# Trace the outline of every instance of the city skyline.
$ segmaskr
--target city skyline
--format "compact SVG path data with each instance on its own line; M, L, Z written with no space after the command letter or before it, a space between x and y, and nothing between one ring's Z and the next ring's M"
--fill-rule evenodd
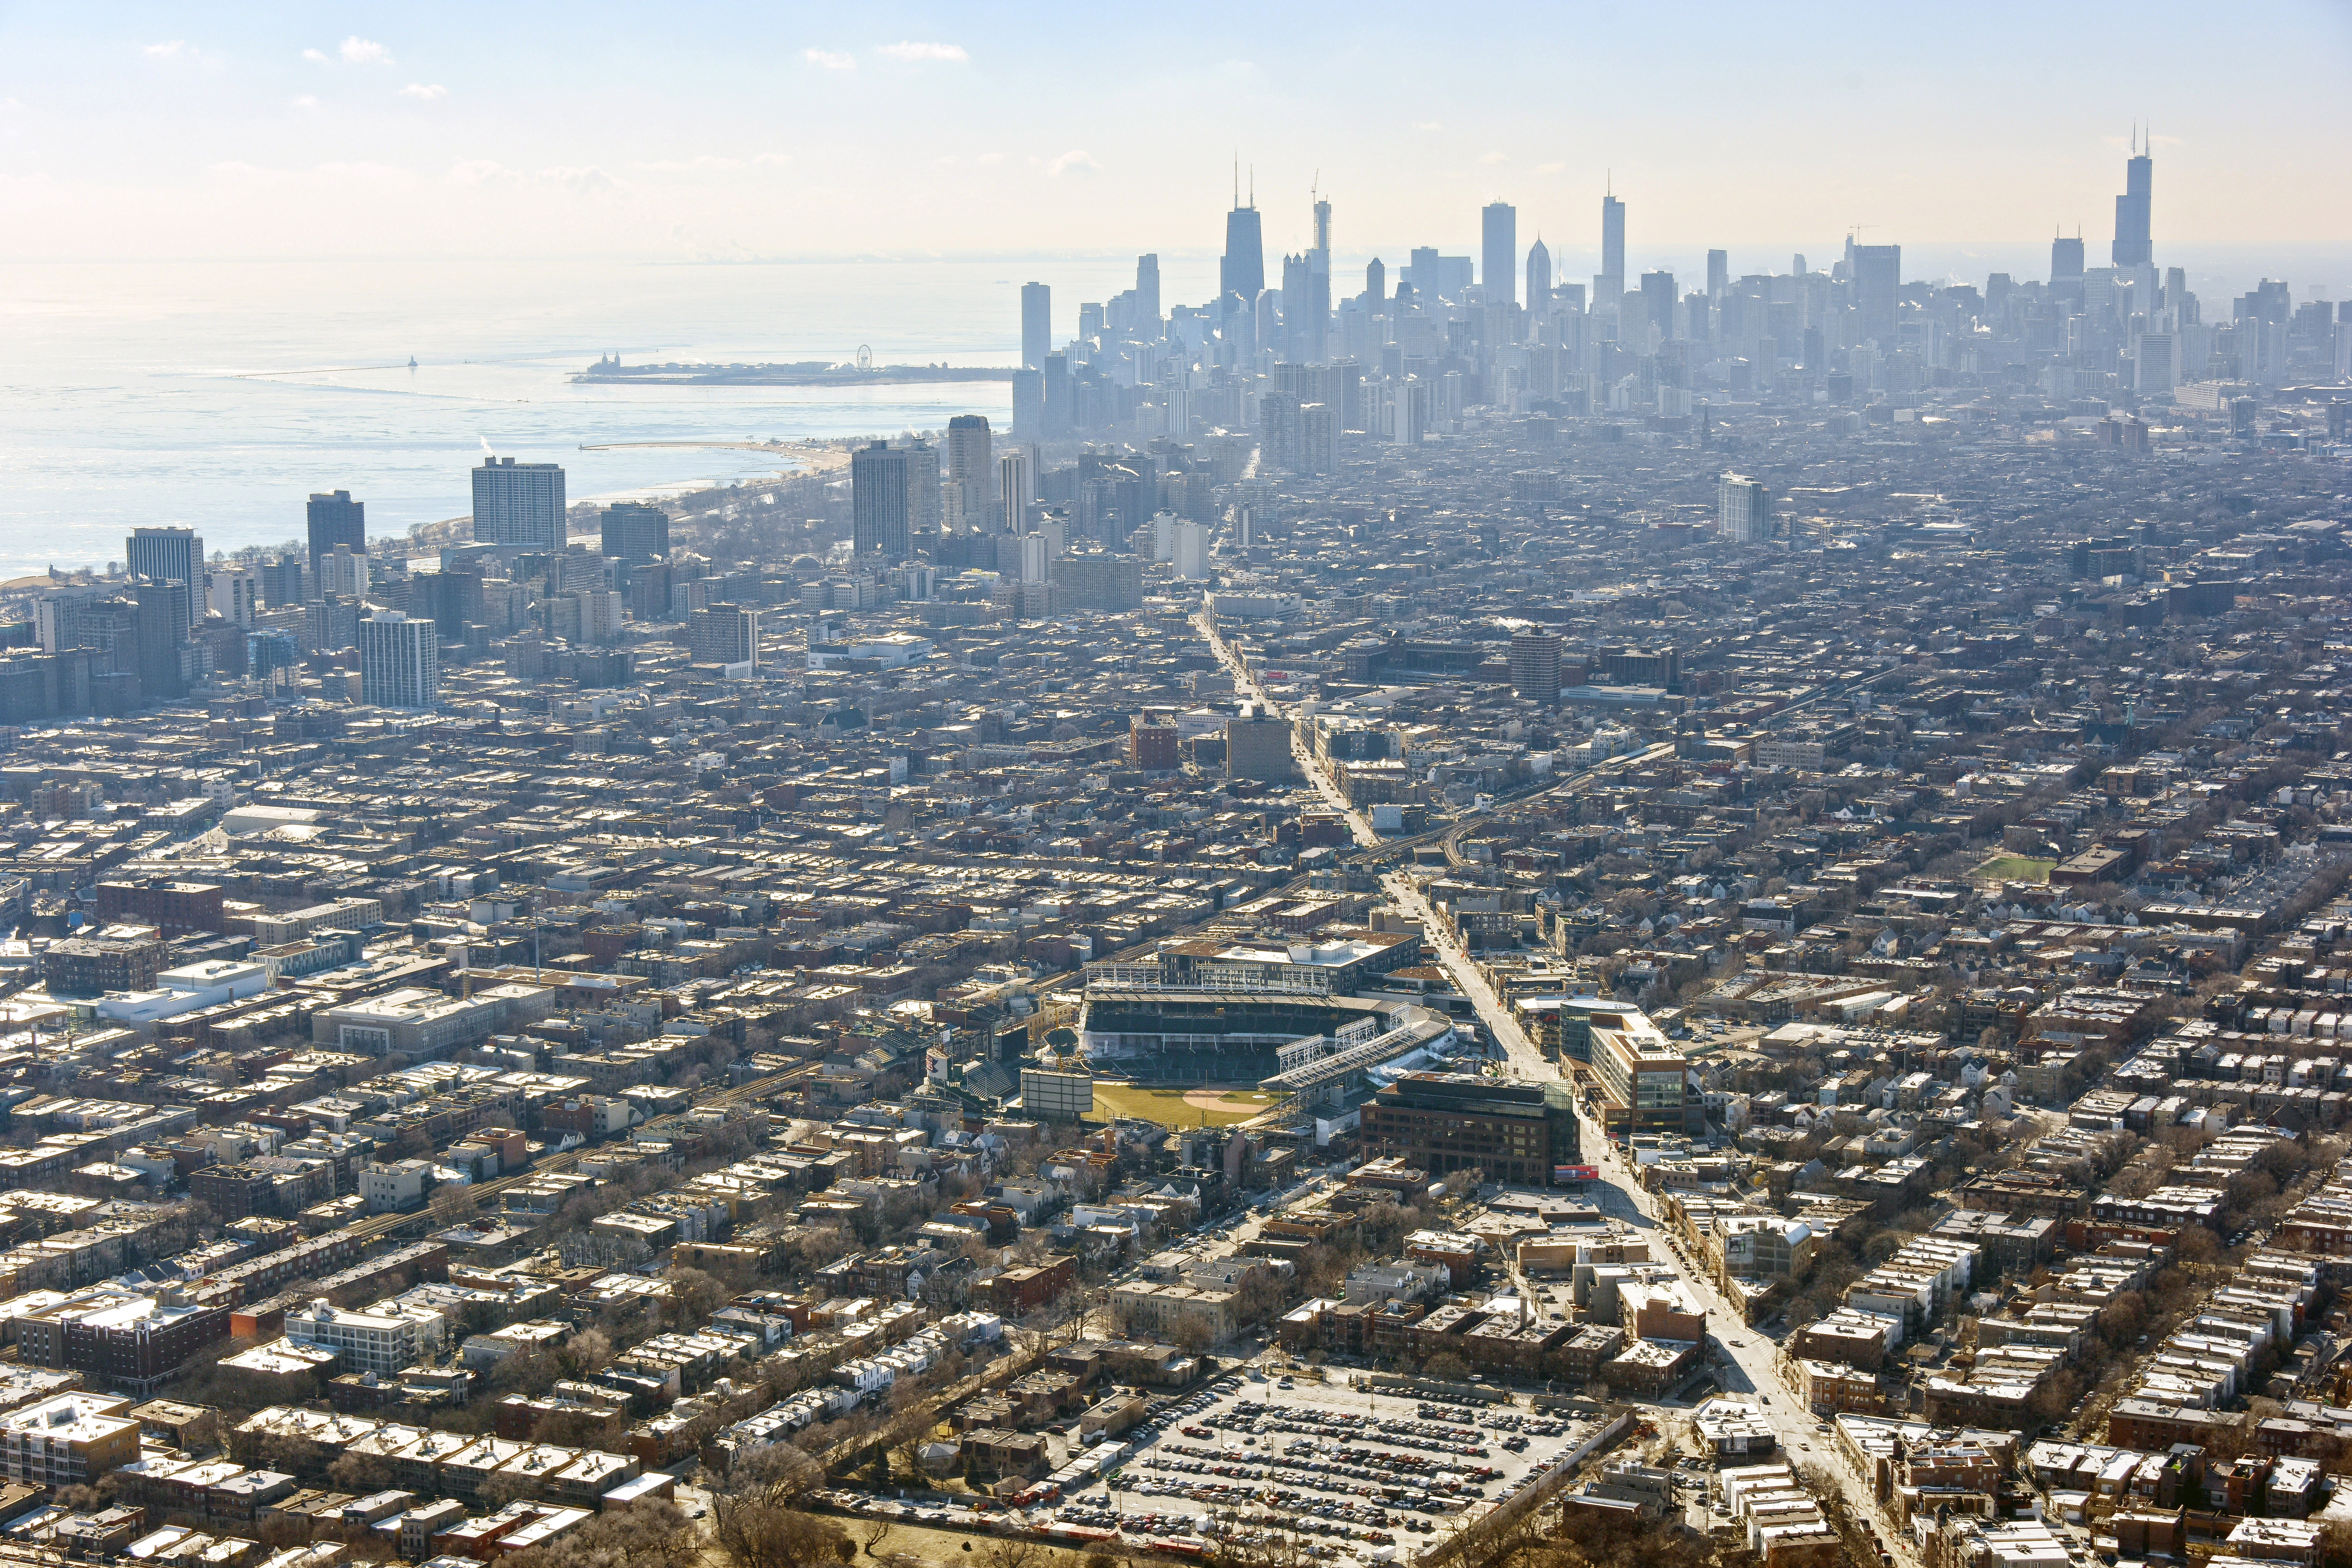
M889 254L1035 254L1118 247L1182 255L1172 231L1221 208L1233 158L1253 176L1272 254L1310 249L1309 189L1337 203L1339 257L1476 241L1475 206L1501 198L1557 252L1592 244L1592 196L1608 186L1639 211L1629 267L1651 246L1825 244L1853 228L1912 245L2106 229L2113 157L2148 124L2175 244L2352 244L2352 204L2321 161L2343 121L2332 86L2352 47L2340 8L2267 6L2268 32L2305 43L2245 64L2173 44L2187 10L2162 10L2134 43L2085 17L2034 13L2034 44L2020 48L1994 12L1975 33L1930 39L1846 38L1826 23L1741 47L1702 44L1665 74L1588 70L1572 102L1542 87L1559 58L1615 59L1639 37L1633 18L1529 19L1509 52L1416 50L1407 14L1376 9L1336 39L1315 18L1179 30L1126 22L1108 31L1004 22L975 34L956 19L900 7L861 15L856 37L829 17L705 10L620 58L594 42L593 26L551 28L531 9L483 19L428 6L366 26L326 26L289 9L18 16L0 28L0 132L10 197L26 215L9 256L590 255L704 259ZM1183 105L1193 133L1171 137L1152 101ZM528 35L534 68L518 76L505 61Z

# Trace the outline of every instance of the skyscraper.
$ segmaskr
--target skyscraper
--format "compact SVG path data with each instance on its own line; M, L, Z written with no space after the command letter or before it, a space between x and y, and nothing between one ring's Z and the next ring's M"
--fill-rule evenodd
M947 437L947 479L962 488L961 502L968 527L979 528L996 500L996 478L992 458L992 430L985 416L966 415L950 417Z
M520 546L541 551L562 552L567 539L564 469L553 463L518 463L511 458L486 458L481 465L471 470L473 538L478 542Z
M1002 509L1003 533L1019 534L1026 530L1028 506L1034 500L1034 471L1030 450L1024 447L1017 447L1002 455L998 464L998 489Z
M1900 247L1895 245L1868 246L1853 246L1854 298L1857 313L1857 337L1862 342L1875 342L1884 353L1892 353L1895 345L1900 275Z
M1526 302L1530 311L1542 310L1549 304L1552 286L1552 261L1548 248L1539 237L1528 250L1526 264Z
M1155 329L1162 318L1159 264L1156 253L1141 255L1138 258L1135 290L1137 310L1142 320Z
M202 580L161 579L151 576L135 588L135 649L142 697L146 702L178 700L187 694L189 636L196 618L196 597Z
M2063 281L2080 282L2085 271L2084 242L2080 237L2053 237L2051 265L2051 279L2053 283Z
M1041 369L1051 348L1050 286L1034 281L1024 283L1021 290L1022 363L1025 369Z
M320 558L337 544L348 544L354 552L364 552L364 502L353 500L347 489L327 493L313 493L308 500L307 515L309 555L314 571Z
M1507 659L1511 681L1519 696L1546 706L1558 700L1560 686L1560 655L1563 640L1556 635L1530 629L1516 632L1509 646Z
M895 560L907 555L910 529L910 499L908 454L903 448L896 449L877 439L852 453L853 551L859 557L877 556Z
M1516 208L1498 200L1481 209L1482 239L1480 278L1487 305L1517 303L1517 265L1518 254L1516 239Z
M205 584L206 609L220 615L232 625L247 629L253 626L259 598L259 575L249 570L221 568L207 572Z
M358 623L356 630L361 663L362 701L370 705L407 709L426 709L438 705L437 634L431 619L413 619L398 611L379 611Z
M205 555L202 539L188 527L176 526L136 527L126 542L125 565L129 574L160 583L175 580L188 584L193 593L202 590Z
M1711 300L1719 300L1728 288L1727 252L1723 249L1710 249L1706 254L1706 289Z
M2126 190L2116 198L2115 237L2111 247L2111 263L2118 268L2147 266L2152 260L2151 230L2152 159L2135 139L2135 152L2126 163Z
M1673 273L1662 270L1654 270L1641 275L1640 290L1648 310L1649 320L1656 326L1661 342L1675 338L1673 315L1676 294L1675 281Z
M1624 204L1612 195L1605 195L1601 208L1601 270L1595 279L1594 309L1600 312L1615 311L1624 291Z
M1386 269L1381 260L1376 257L1367 263L1365 298L1375 310L1386 302Z
M1229 302L1237 300L1241 310L1253 310L1258 296L1265 288L1261 218L1253 202L1244 205L1237 189L1234 205L1227 217L1224 250L1220 261L1220 299Z
M601 552L606 557L617 559L629 567L667 560L670 552L669 531L670 519L662 508L647 504L625 501L607 506L601 517Z
M1719 479L1718 506L1719 537L1723 542L1746 544L1768 542L1772 535L1769 492L1765 485L1736 473L1724 473Z

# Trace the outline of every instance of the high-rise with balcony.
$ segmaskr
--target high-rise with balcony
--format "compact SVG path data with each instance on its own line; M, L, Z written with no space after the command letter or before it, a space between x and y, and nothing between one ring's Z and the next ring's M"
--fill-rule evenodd
M136 527L126 542L125 567L129 574L160 584L175 580L188 584L192 591L200 591L204 581L205 551L202 538L186 526Z
M438 705L438 637L435 623L429 619L413 619L400 611L381 611L357 623L357 643L361 658L362 700L369 705L404 709L428 709Z
M560 552L566 541L565 474L561 466L551 463L519 463L511 458L489 458L471 471L473 538L478 542L523 547Z

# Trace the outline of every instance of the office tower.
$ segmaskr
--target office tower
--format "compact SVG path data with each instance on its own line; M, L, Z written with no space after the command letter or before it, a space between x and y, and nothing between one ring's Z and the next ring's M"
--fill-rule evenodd
M1539 237L1528 251L1526 262L1526 304L1532 312L1547 310L1550 302L1552 283L1552 262L1548 249Z
M1309 264L1305 255L1285 255L1282 263L1282 297L1284 314L1279 345L1281 360L1297 364L1308 363L1311 358L1306 344L1307 319L1307 299L1311 288Z
M1003 455L998 462L998 495L1002 508L1002 532L1017 534L1028 532L1028 509L1036 499L1034 460L1029 448L1018 447Z
M136 666L145 702L177 700L187 694L189 637L194 622L194 589L189 581L180 579L160 580L150 578L134 588Z
M1605 312L1616 310L1624 289L1624 204L1612 195L1605 195L1601 208L1601 237L1602 268L1594 280L1595 310Z
M299 605L305 599L305 561L300 554L289 554L265 562L258 572L259 590L263 604L272 609Z
M389 610L378 612L357 623L357 642L361 662L362 701L373 706L425 710L438 705L438 640L433 622Z
M258 606L260 580L257 573L245 570L222 568L207 571L205 580L206 607L235 626L250 630Z
M1019 552L1018 574L1020 582L1030 584L1042 584L1049 581L1053 558L1052 542L1043 532L1022 535L1018 541Z
M1073 426L1072 391L1066 353L1054 353L1046 354L1042 367L1043 387L1043 425L1045 433L1050 437L1067 436Z
M1711 299L1720 299L1728 286L1727 251L1721 249L1710 249L1706 254L1706 290Z
M1029 370L1040 369L1052 346L1050 286L1034 281L1024 284L1021 292L1022 365Z
M620 502L608 506L601 516L601 552L605 557L623 562L625 570L621 579L625 584L625 568L667 560L670 550L669 529L670 520L663 508L637 502Z
M965 415L950 418L947 437L948 479L962 487L962 500L967 527L981 528L996 498L995 475L992 459L992 430L985 416Z
M852 465L853 552L857 557L903 558L908 552L910 527L910 500L908 454L904 448L894 448L877 439L853 453Z
M448 568L438 571L414 574L409 582L409 612L418 619L430 619L439 638L454 642L464 642L467 625L484 623L483 579L479 572L460 568Z
M1156 253L1139 256L1134 293L1137 313L1149 329L1148 335L1157 338L1161 319L1160 268Z
M730 604L719 604L691 611L688 619L690 658L692 662L760 666L760 616L758 610Z
M567 538L564 469L553 463L518 463L511 458L488 458L471 471L473 506L472 532L475 542L557 552L563 550Z
M1517 695L1546 706L1557 701L1560 687L1560 658L1562 640L1558 635L1525 629L1513 635L1508 652L1509 677Z
M1857 313L1857 333L1860 341L1877 342L1883 354L1893 353L1895 347L1900 268L1900 247L1895 245L1864 246L1853 246L1854 298Z
M1374 309L1375 313L1379 313L1378 308L1386 302L1386 270L1382 262L1376 258L1367 263L1365 298Z
M333 594L361 600L368 595L370 584L370 561L368 556L345 544L337 544L318 561L309 596Z
M1481 209L1482 247L1480 278L1487 305L1516 303L1517 248L1516 239L1516 208L1498 200Z
M137 527L126 542L125 566L129 574L160 583L176 580L195 589L203 584L205 553L201 537L185 526Z
M1417 246L1411 250L1403 281L1410 282L1418 296L1425 300L1434 300L1440 293L1441 258L1436 247Z
M2084 241L2078 237L2055 237L2052 246L2051 282L2070 281L2080 282L2085 273Z
M2179 383L2179 339L2171 333L2142 333L2133 346L2134 390L2142 396L2172 393Z
M1661 342L1674 339L1674 307L1676 296L1675 277L1670 271L1654 270L1641 275L1640 290L1645 305L1648 318L1655 326Z
M308 498L307 522L309 554L314 572L320 557L338 543L347 544L356 552L365 552L364 502L353 500L348 490L337 490L331 493L314 493Z
M1759 482L1736 473L1726 473L1720 478L1718 498L1719 536L1723 542L1745 544L1763 542L1770 540L1772 528L1768 488Z
M2152 259L2151 227L2152 159L2135 135L2135 153L2126 163L2126 190L2116 198L2115 237L2111 247L2111 263L2118 268L2148 266Z
M1043 370L1024 369L1014 371L1012 380L1013 431L1017 437L1034 441L1045 437L1045 401Z
M1220 262L1220 297L1229 310L1251 310L1265 287L1261 218L1253 203L1244 205L1237 187L1234 208L1228 213L1224 250Z

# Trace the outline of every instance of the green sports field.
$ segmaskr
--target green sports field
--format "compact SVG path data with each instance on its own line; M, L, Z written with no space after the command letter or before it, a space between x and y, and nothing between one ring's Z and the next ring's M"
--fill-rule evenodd
M2045 883L2057 862L2053 859L2006 854L1995 856L1977 867L1972 875L1982 879Z
M1098 1118L1123 1116L1147 1120L1174 1127L1229 1125L1249 1120L1282 1098L1244 1087L1199 1086L1189 1089L1145 1088L1129 1084L1098 1082L1095 1088L1094 1115ZM1187 1103L1188 1094L1195 1103Z

